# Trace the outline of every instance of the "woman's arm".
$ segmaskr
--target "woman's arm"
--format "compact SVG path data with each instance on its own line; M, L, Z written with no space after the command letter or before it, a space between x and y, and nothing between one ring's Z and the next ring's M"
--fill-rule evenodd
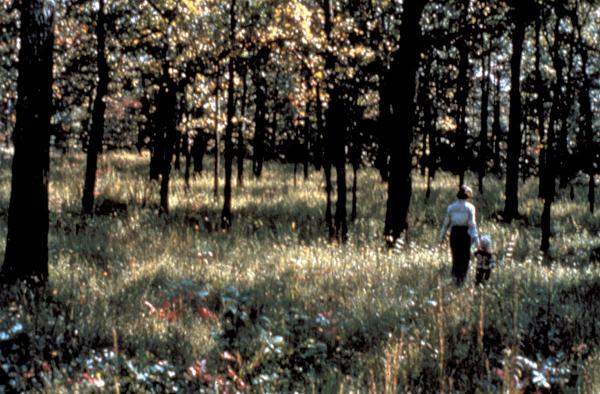
M468 224L469 230L468 230L470 237L471 235L472 243L475 244L478 248L479 246L479 238L477 225L476 220L476 208L471 204L468 205L469 211L469 219Z
M450 224L450 207L448 207L443 224L438 237L438 242L441 243L443 242L445 236Z

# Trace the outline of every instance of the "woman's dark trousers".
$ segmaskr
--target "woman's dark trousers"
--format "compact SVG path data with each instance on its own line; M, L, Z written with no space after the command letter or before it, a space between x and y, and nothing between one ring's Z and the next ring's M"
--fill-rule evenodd
M469 265L471 240L467 226L453 226L450 235L450 244L451 248L453 265L452 266L452 274L454 277L458 286L462 285L467 275Z

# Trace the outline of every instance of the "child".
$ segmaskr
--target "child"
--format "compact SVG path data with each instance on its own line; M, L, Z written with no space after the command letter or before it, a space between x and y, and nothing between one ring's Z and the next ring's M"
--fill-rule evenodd
M476 260L477 264L476 279L476 285L483 284L489 280L492 269L496 266L496 261L492 252L492 241L488 234L480 237L479 247L475 253Z

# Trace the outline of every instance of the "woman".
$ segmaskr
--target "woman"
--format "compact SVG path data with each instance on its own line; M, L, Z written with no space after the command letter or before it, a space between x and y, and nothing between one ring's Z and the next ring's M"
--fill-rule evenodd
M448 206L446 215L439 236L439 242L442 243L445 237L448 228L451 228L450 237L450 245L452 253L452 273L458 286L462 285L467 275L469 265L471 244L479 245L478 233L476 221L476 210L473 204L469 201L472 197L473 193L471 188L463 184L456 195L457 200Z

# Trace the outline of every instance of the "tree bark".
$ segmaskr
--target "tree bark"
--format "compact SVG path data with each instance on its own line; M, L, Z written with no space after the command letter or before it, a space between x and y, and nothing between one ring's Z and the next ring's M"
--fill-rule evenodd
M492 131L493 153L493 162L492 171L497 175L502 175L502 167L500 151L500 143L503 138L503 133L500 116L500 106L501 102L500 89L500 80L501 76L499 70L497 70L496 75L495 91L493 110Z
M541 221L541 229L542 235L540 249L544 254L548 254L550 246L551 230L551 208L556 192L556 167L557 163L556 144L556 131L557 123L562 112L563 100L562 89L564 68L565 64L560 54L560 44L562 40L559 26L562 18L562 11L557 7L557 20L554 31L555 39L552 49L552 55L556 76L553 88L553 98L552 107L547 135L546 150L546 161L543 183L543 194L544 204Z
M227 120L225 132L225 173L224 196L224 202L221 217L221 229L229 229L232 223L231 204L232 180L232 172L234 151L233 142L233 118L235 114L234 87L234 73L235 59L233 54L231 54L228 63L228 77L227 102ZM230 45L234 47L236 21L235 8L236 0L231 0L230 7Z
M48 200L49 145L51 127L53 68L53 33L54 3L41 0L30 0L17 2L20 12L20 43L18 69L16 115L17 119L13 134L14 152L12 167L11 192L9 207L6 246L4 260L0 273L0 284L9 285L24 281L34 288L44 288L48 278L48 223L49 217Z
M350 214L351 219L351 223L355 221L357 217L357 180L358 164L354 163L352 167L353 172L352 193L351 216Z
M96 33L97 45L97 58L96 58L98 77L98 83L92 113L92 120L90 137L87 154L85 178L82 200L82 209L83 213L88 215L93 213L95 186L96 182L97 162L98 156L102 150L102 144L104 132L104 121L106 106L104 99L108 92L109 76L109 69L106 58L106 18L104 12L104 0L99 0L99 9L97 13Z
M266 80L261 74L269 51L264 50L256 56L258 57L257 66L253 71L253 75L255 88L255 112L254 116L255 130L253 145L253 173L256 179L261 178L264 158L264 146L266 130L266 118L267 84Z
M525 32L525 21L522 7L515 7L512 11L512 17L514 24L514 28L512 34L511 81L509 121L509 129L507 151L507 168L505 194L505 203L503 216L503 220L509 223L514 219L519 217L518 207L519 169L519 165L522 140L521 122L522 118L521 106L521 89L520 85L521 67L521 63L523 48L523 43Z
M198 130L192 144L191 151L192 158L194 167L193 173L201 176L203 169L203 159L206 149L207 145L206 136L203 130Z
M458 116L455 145L457 158L459 182L459 186L464 184L465 173L467 165L466 154L466 139L468 132L467 128L466 113L467 103L469 91L469 73L470 69L469 62L469 49L467 44L469 31L468 25L469 11L468 13L469 4L469 0L462 0L462 36L459 40L458 49L460 58L459 63L459 73L457 83L457 98Z
M594 140L593 121L593 115L590 94L590 86L592 86L592 82L587 70L589 58L587 50L580 42L579 47L582 65L582 77L583 79L579 88L579 104L582 114L580 122L580 127L583 131L583 138L585 142L585 146L582 150L584 166L587 171L589 177L588 188L588 200L590 213L594 215L595 207L595 183L594 178L596 171L594 164L594 156L597 151L597 145ZM579 40L581 40L581 29L579 26Z
M247 93L248 89L247 78L247 69L244 69L244 74L242 79L243 87L241 102L240 114L241 122L238 127L238 136L237 159L237 185L239 188L243 188L244 162L246 149L245 146L246 119Z
M403 4L403 10L401 19L400 40L399 50L394 57L389 76L389 84L395 91L403 93L395 95L391 103L391 112L390 123L385 125L390 145L395 148L390 152L390 177L388 183L388 192L384 233L389 244L393 244L404 230L408 227L407 219L412 191L412 181L411 177L412 161L411 146L413 135L416 85L415 81L421 45L420 19L422 11L427 2L426 0L417 0Z
M220 83L220 71L217 71L215 93L215 103L214 126L214 137L215 141L214 154L214 163L213 174L214 178L213 189L213 195L215 200L219 199L218 198L219 190L219 169L220 147L219 122L219 105Z
M437 160L437 154L438 136L435 104L436 89L431 81L428 84L427 89L431 98L430 102L426 103L425 114L426 112L425 121L425 127L427 128L428 138L428 147L429 151L427 165L427 178L426 199L429 199L431 194L431 185L432 181L435 177L437 166L436 162Z
M331 204L332 200L331 196L333 188L331 178L331 165L330 156L328 152L328 143L325 139L325 134L323 122L322 105L319 86L317 83L317 103L316 107L317 129L319 137L324 143L322 144L321 157L320 163L323 167L325 184L326 200L325 221L328 232L329 239L333 239L335 231L334 232L332 210Z
M545 89L541 71L541 47L542 17L536 17L536 40L535 63L535 88L538 96L536 102L536 109L538 133L539 142L542 147L540 151L538 168L539 184L538 194L541 199L543 196L543 184L542 179L544 178L545 166L545 152L546 148L543 145L546 137L545 128L545 110L544 112Z
M163 104L158 113L160 117L159 126L159 131L161 134L161 139L164 144L161 149L163 154L160 161L160 213L169 214L169 197L170 177L175 145L179 134L177 130L177 87L168 73L170 67L167 63L163 71L163 85L164 89Z
M346 175L345 166L346 162L345 145L345 125L343 109L343 103L338 91L339 88L335 73L336 59L334 53L330 52L327 53L325 63L325 70L327 81L327 92L330 98L329 106L325 114L326 118L326 139L328 147L326 150L327 161L335 166L336 172L336 190L337 194L336 203L336 209L334 219L334 237L344 244L347 240L347 235L348 231L347 222L347 207L346 209L347 197ZM332 17L332 5L331 0L325 0L324 4L325 18L325 29L327 41L331 43Z
M490 56L488 55L482 58L482 72L481 89L482 93L481 100L480 134L479 138L480 142L479 158L478 185L479 193L482 194L484 193L483 181L487 170L487 163L489 155L488 136L488 123L489 111L488 107L489 103L489 80L490 60Z
M185 188L186 192L190 190L190 172L192 159L191 156L191 150L189 144L189 133L187 130L182 137L182 144L181 148L183 152L185 160L184 176L184 180Z
M336 209L334 219L335 236L340 242L345 243L348 238L347 215L347 210L346 206L347 202L346 165L345 140L346 123L343 119L344 113L343 111L344 107L339 97L335 97L337 93L333 93L333 100L327 114L327 132L332 134L330 138L332 145L332 157L336 172Z
M311 137L311 132L310 115L309 117L310 109L310 102L307 101L306 106L306 114L304 118L304 124L303 129L304 133L303 154L303 171L304 181L308 180L309 176L309 167L310 155L311 143L310 145Z

